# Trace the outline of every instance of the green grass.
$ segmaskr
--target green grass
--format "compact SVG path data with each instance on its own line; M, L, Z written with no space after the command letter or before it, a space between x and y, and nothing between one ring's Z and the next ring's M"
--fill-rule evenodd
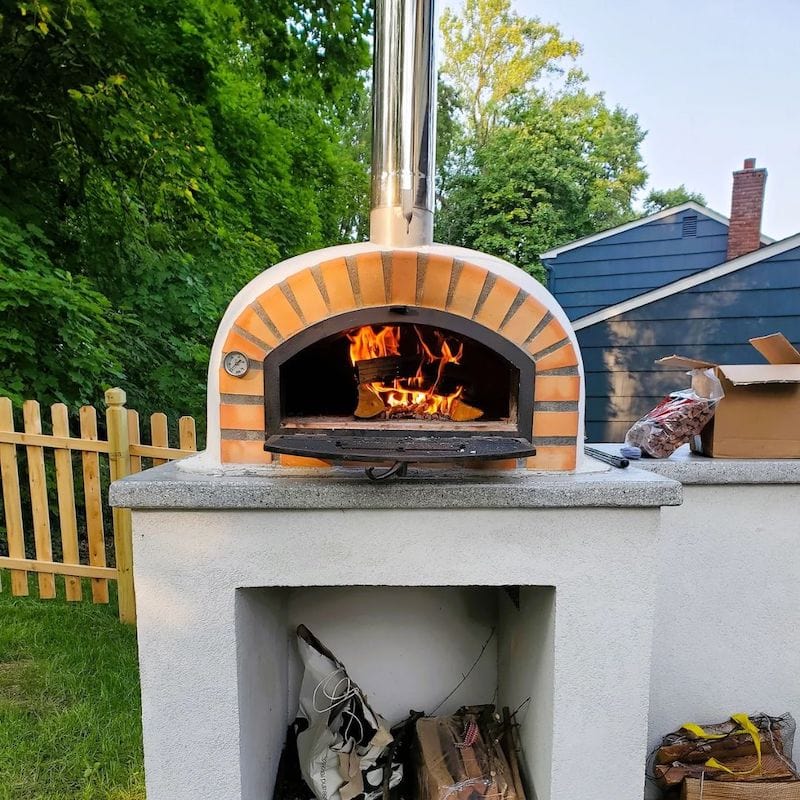
M0 596L0 800L144 800L139 689L135 629L118 622L116 604L93 605L89 602L67 603L61 594L57 600L37 601L33 580L31 598L11 598L9 575L1 573L2 589ZM88 582L84 582L84 596L90 596Z

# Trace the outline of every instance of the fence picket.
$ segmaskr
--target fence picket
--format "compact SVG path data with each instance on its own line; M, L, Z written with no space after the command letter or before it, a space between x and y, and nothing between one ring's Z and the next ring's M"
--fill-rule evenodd
M80 408L80 435L71 437L68 407L59 403L51 406L52 434L42 433L41 407L36 400L23 402L23 431L15 431L13 406L9 398L0 396L0 476L3 498L1 523L5 525L8 542L8 555L0 554L0 570L9 570L12 595L29 594L28 573L36 573L40 599L56 597L56 576L64 575L67 600L82 600L81 579L91 579L93 603L109 603L109 580L117 580L120 620L135 623L135 591L132 567L132 518L130 509L113 508L113 537L116 565L107 567L104 515L104 498L100 454L108 454L110 479L114 480L142 470L142 459L152 459L153 467L197 452L196 427L193 417L183 416L178 421L179 447L170 447L167 416L160 412L150 416L150 445L142 444L138 412L125 408L125 391L116 388L106 391L107 442L99 438L97 412L91 405ZM62 556L61 561L53 560L53 524L50 519L45 450L52 450L55 458L58 517ZM81 453L81 461L89 564L81 563L78 517L76 506L73 452ZM20 485L25 465L30 488L35 556L27 555ZM18 462L18 447L25 447L25 460Z
M195 419L190 416L183 416L179 418L179 447L184 450L197 451Z
M155 446L164 447L169 447L168 432L168 426L166 414L158 412L151 415L150 419L151 437L151 444ZM157 458L153 458L153 466L157 466L166 463L166 459Z
M52 561L52 544L45 468L44 451L43 446L26 446L28 477L29 481L36 559L42 561ZM26 400L23 405L24 428L26 433L42 434L41 416L39 403L34 400ZM53 599L56 595L54 574L39 573L37 577L40 599Z
M129 409L128 414L129 444L133 446L141 444L140 435L140 430L139 415L137 411ZM130 461L130 469L131 473L136 473L141 472L142 465L141 456L131 454Z
M8 543L9 556L13 558L26 558L20 495L20 488L16 448L15 444L1 443L0 448L0 476L2 480L3 496ZM10 398L0 397L0 430L14 431L13 409ZM19 570L11 570L11 587L12 595L23 596L28 594L27 572Z
M133 572L132 516L129 508L113 507L112 514L114 529L115 559L118 576L117 581L119 609L119 617L122 622L136 623L135 591ZM121 388L112 388L105 391L107 431L108 431L110 479L114 481L125 477L130 474L130 448L127 411L125 407L126 395Z
M55 449L56 478L63 563L76 564L80 563L76 511L75 507L73 466L71 452L66 449ZM53 432L55 436L70 437L67 407L62 403L51 405L51 413ZM73 576L65 576L66 600L77 601L82 599L82 592L80 578Z
M89 563L93 566L106 567L106 561L99 454L85 451L82 454L82 464L87 533L89 549ZM92 441L98 440L97 415L95 408L91 406L83 406L80 410L80 437ZM93 603L108 603L109 599L108 584L106 580L99 578L92 578L91 585Z

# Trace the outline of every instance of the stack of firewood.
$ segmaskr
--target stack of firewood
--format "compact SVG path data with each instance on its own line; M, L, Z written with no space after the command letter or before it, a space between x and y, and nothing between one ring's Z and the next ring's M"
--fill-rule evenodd
M525 800L518 760L520 750L515 723L506 709L502 718L491 705L464 707L452 716L424 717L416 721L418 800L478 800L485 797L494 800Z
M763 790L767 783L784 783L798 780L798 774L790 756L795 723L789 714L779 718L762 715L748 718L741 717L717 724L698 726L688 725L666 736L655 753L654 776L661 787L668 790L678 790L683 783L683 797L691 800L698 798L701 784L759 784ZM770 795L736 792L732 794L723 792L710 797L762 798ZM776 798L795 797L800 800L800 782L797 782L797 795L776 794ZM742 727L742 719L753 726Z

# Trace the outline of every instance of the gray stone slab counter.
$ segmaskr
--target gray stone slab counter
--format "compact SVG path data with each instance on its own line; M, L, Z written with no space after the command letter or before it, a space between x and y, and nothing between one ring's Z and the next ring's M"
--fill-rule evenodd
M688 444L681 447L667 459L653 459L647 458L631 461L631 467L675 480L685 485L772 484L800 484L800 459L730 459L712 458L692 453ZM619 455L621 445L617 443L591 444L591 446L614 455Z
M412 467L407 477L379 483L368 480L361 469L301 470L272 470L268 467L238 468L203 472L193 469L191 464L174 462L126 478L113 484L110 491L110 505L146 509L268 509L488 508L647 507L678 505L681 501L681 485L674 480L637 469L611 469L573 474L517 472L486 474L417 470Z

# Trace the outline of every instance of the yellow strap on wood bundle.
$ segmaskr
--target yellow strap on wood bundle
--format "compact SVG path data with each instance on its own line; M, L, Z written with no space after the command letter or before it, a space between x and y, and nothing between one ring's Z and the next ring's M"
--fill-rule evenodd
M747 715L742 713L732 715L731 719L737 723L740 727L727 734L714 734L704 731L699 725L692 723L686 723L680 728L689 732L699 739L710 740L722 739L734 734L749 734L753 741L757 756L757 761L752 769L739 772L734 771L720 763L716 758L710 758L704 765L709 768L722 771L732 775L747 775L762 771L762 759L760 735L757 728Z

